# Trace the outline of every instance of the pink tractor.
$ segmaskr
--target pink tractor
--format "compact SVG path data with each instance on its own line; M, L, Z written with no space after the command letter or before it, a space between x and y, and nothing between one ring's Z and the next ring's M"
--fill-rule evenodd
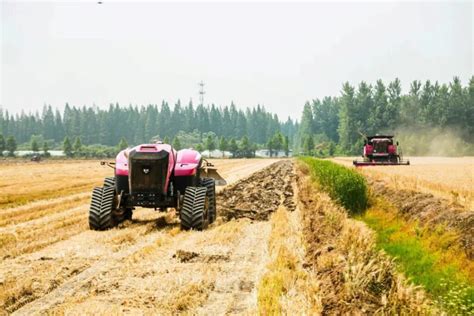
M200 153L191 149L185 149L177 151L167 144L159 143L155 144L144 144L123 150L117 155L115 163L100 162L102 165L106 164L114 168L115 172L114 177L105 178L103 187L94 188L89 213L89 227L94 230L105 230L113 227L125 220L132 218L132 214L136 207L154 208L155 210L166 211L170 208L176 209L181 222L181 228L187 230L191 229L202 230L216 219L216 206L215 185L226 185L225 181L217 172L213 165L202 158Z
M399 148L397 148L399 142L394 143L393 139L394 135L384 135L366 136L362 134L365 137L363 151L363 161L354 160L353 163L356 166L396 165L408 165L410 164L409 160L404 161L402 154Z

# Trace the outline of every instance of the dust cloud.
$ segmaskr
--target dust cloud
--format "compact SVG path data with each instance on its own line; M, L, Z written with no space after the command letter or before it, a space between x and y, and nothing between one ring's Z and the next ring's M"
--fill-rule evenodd
M421 156L474 156L474 144L466 142L465 132L463 132L454 128L444 128L432 127L420 129L414 129L407 126L396 131L395 135L400 144L400 148L404 155Z

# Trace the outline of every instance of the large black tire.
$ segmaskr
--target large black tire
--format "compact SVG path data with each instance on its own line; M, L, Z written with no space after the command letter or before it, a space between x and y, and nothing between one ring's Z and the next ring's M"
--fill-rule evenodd
M115 177L107 177L104 179L104 183L103 186L106 187L115 187Z
M215 180L212 178L202 178L201 181L201 186L205 187L207 188L207 192L209 208L209 224L213 223L215 220L217 216L216 205L216 199Z
M194 187L188 186L185 191L183 204L180 211L181 229L186 230L192 229L197 230L202 230L208 227L209 219L208 209L207 192L207 187Z
M115 226L116 222L114 218L114 211L115 187L103 187L101 188L94 188L92 196L90 208L89 213L89 225L91 229L96 230L104 230L109 229Z

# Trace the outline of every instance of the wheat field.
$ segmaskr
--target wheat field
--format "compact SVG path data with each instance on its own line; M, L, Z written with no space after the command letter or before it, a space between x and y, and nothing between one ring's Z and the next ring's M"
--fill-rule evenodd
M410 189L416 191L431 193L461 204L470 209L474 209L474 157L460 157L456 158L446 157L414 157L410 159L410 166L373 166L360 168L364 174L371 176L378 180L382 180L393 187L403 189ZM348 166L352 166L353 157L337 157L332 160Z

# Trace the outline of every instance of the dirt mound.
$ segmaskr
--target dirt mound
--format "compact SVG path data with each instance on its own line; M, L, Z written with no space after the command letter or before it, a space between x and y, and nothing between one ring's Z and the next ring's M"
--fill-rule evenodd
M368 181L375 195L383 197L396 206L402 216L407 219L420 221L419 223L433 228L439 225L443 225L450 229L456 230L460 236L460 241L467 255L470 259L474 259L474 211L465 209L461 206L440 198L436 197L432 194L400 189L396 190L390 187L384 182L380 180L374 180L369 178Z
M290 210L295 210L295 205L292 198L293 194L292 182L295 176L293 169L293 165L291 161L287 160L277 162L230 187L227 188L220 193L217 198L217 202L220 215L226 220L230 220L240 218L248 218L254 220L268 220L270 214L283 204Z

